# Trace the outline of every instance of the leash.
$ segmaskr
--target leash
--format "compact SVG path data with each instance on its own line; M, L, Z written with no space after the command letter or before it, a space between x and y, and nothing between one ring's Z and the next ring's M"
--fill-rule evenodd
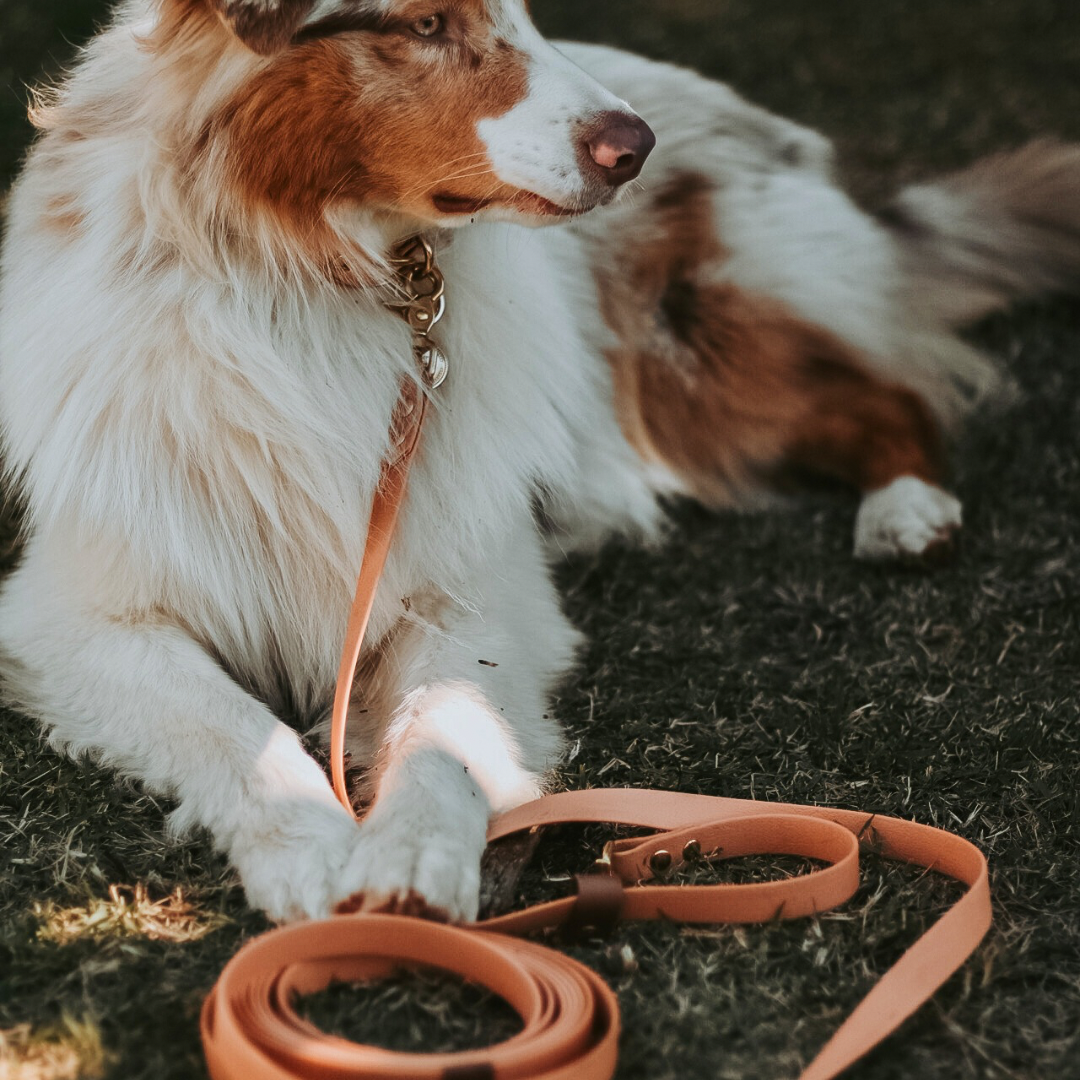
M970 956L991 925L987 860L975 846L954 834L908 821L847 810L637 789L599 789L553 794L504 814L490 824L488 842L543 825L589 822L652 828L653 835L608 843L596 873L577 876L575 894L463 928L395 915L348 915L278 928L247 943L229 963L203 1006L200 1031L212 1080L609 1080L616 1067L620 1017L614 993L593 971L563 954L516 936L550 929L569 940L604 934L620 921L653 919L691 923L754 923L820 914L848 900L859 887L859 848L950 876L968 886L964 896L887 971L800 1075L799 1080L831 1080L884 1039L923 1004ZM367 981L386 977L404 966L436 968L482 986L507 1002L523 1021L520 1033L490 1048L445 1054L402 1054L329 1036L298 1016L292 1002L338 981ZM344 778L345 721L360 649L423 424L426 394L410 381L394 411L391 452L383 464L338 677L331 735L334 792L352 813ZM444 311L443 284L430 246L418 236L399 246L394 257L406 303L394 306L414 329L414 350L423 382L432 390L446 376L447 359L427 338ZM820 861L826 866L796 877L743 885L663 885L663 876L687 861L725 859L754 854L788 854Z
M390 425L391 450L383 461L369 519L368 531L357 587L348 622L332 712L330 750L332 785L338 800L356 817L346 786L344 763L348 705L361 648L405 493L408 474L425 417L428 397L421 387L411 380L404 382ZM395 269L402 301L387 303L388 308L401 316L413 330L413 357L423 385L432 392L444 383L449 366L446 356L428 337L445 313L445 281L435 262L433 247L419 235L397 244L389 262Z

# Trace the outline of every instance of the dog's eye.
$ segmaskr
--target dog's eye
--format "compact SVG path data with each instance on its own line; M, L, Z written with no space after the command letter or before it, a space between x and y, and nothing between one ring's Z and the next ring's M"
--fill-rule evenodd
M410 25L410 31L418 37L427 38L435 37L441 34L445 28L445 19L443 15L437 13L429 15L417 20Z

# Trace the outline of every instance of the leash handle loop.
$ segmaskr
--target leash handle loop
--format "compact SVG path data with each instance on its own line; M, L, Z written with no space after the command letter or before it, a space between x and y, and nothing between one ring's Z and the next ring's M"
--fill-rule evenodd
M400 916L360 915L284 927L251 941L230 962L202 1011L203 1039L212 1080L246 1080L255 1075L271 1080L405 1080L445 1080L453 1076L488 1075L503 1080L610 1080L616 1067L619 1024L615 995L591 970L560 953L514 936L554 928L564 935L602 929L616 918L701 923L765 922L823 912L848 898L857 889L860 837L866 834L867 815L853 811L634 789L560 792L519 808L492 822L489 840L547 823L604 822L655 828L656 834L611 845L611 873L585 876L577 894L467 927L449 927ZM950 833L904 820L878 816L873 823L881 854L952 876L969 887L963 897L888 970L801 1074L799 1080L832 1080L889 1035L944 983L975 949L990 926L991 912L986 858L971 843ZM483 985L509 1003L522 1019L522 1031L502 1044L459 1054L399 1054L326 1036L296 1016L292 1003L297 994L314 992L333 981L381 978L402 964L439 968ZM696 841L726 858L755 852L796 854L826 862L825 867L801 876L745 885L653 885L652 856Z

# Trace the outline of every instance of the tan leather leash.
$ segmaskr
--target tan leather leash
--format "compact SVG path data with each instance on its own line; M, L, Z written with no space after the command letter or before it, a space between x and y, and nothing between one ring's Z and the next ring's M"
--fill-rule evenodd
M356 816L345 784L345 738L348 706L358 660L380 580L389 551L426 412L428 398L421 386L409 379L404 384L390 423L391 450L383 461L369 519L368 532L337 679L331 725L331 768L333 789L340 802ZM406 320L413 332L413 356L422 385L433 391L443 384L449 367L446 357L429 339L430 332L441 320L445 310L444 279L435 262L433 247L423 238L416 235L396 245L389 262L396 268L401 300L386 305Z
M331 724L330 755L332 785L338 800L355 816L345 777L345 740L349 702L359 658L379 583L389 552L406 489L411 462L418 444L427 405L427 395L412 382L404 386L391 424L393 449L381 466L380 477L369 519L368 532L357 587L346 630L345 643L337 677Z
M202 1040L212 1080L609 1080L616 1066L619 1023L616 997L594 972L559 952L510 936L551 928L572 937L603 931L622 919L656 919L693 923L752 923L819 914L849 899L858 888L860 844L880 856L931 869L968 885L966 894L888 970L803 1072L799 1080L831 1080L885 1038L930 997L970 956L991 925L987 863L980 850L959 836L912 822L847 810L634 789L606 789L554 794L500 816L489 828L489 842L522 830L558 823L599 822L653 828L654 835L609 843L599 873L577 877L577 894L462 928L394 915L347 915L279 928L247 943L226 967L201 1011ZM520 1033L490 1048L447 1054L408 1054L357 1044L321 1032L295 1013L295 997L325 989L331 982L381 979L408 965L440 969L483 986L509 1003L523 1020ZM338 678L331 739L334 791L352 812L343 777L345 719L362 641L423 424L425 395L410 382L395 412L395 451L384 461ZM688 859L723 859L752 854L793 854L823 862L826 866L796 877L745 885L646 884ZM423 371L445 370L445 360L410 319ZM433 268L431 249L420 240L405 262L427 281ZM433 289L418 287L436 317L419 323L429 329L441 314L441 274Z

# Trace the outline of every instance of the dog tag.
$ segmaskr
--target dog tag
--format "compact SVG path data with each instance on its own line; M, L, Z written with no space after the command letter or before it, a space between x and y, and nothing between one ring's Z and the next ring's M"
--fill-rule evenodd
M445 381L449 368L449 361L443 352L435 346L427 343L417 346L416 356L422 370L425 381L430 389L436 389Z

